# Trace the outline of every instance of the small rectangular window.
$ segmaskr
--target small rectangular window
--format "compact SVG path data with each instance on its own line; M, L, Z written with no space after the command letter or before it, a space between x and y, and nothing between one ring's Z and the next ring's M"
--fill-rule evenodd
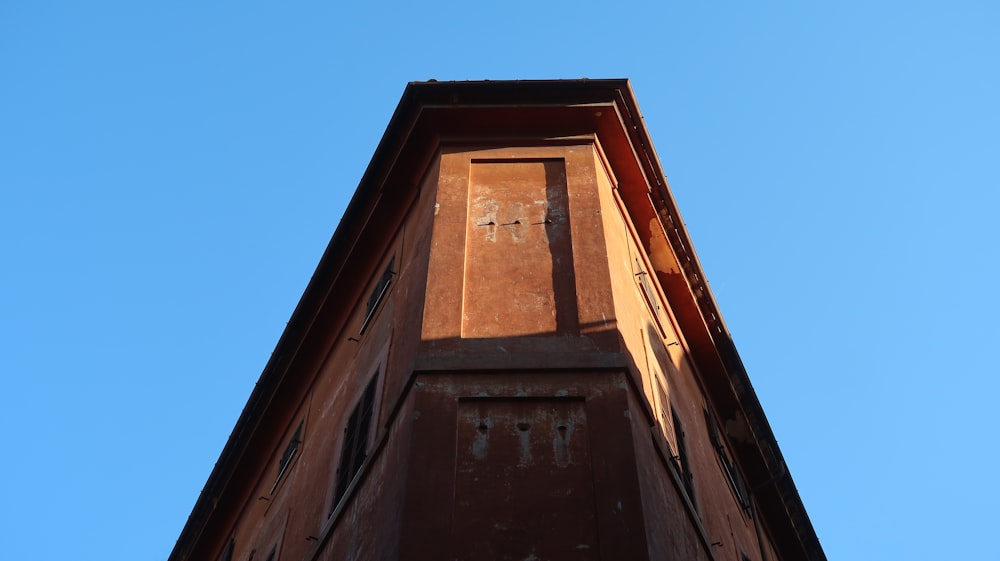
M669 325L668 317L658 295L656 288L654 287L650 272L644 266L642 261L637 257L635 259L635 274L644 299L652 314L661 336L664 336L664 326Z
M697 508L694 491L693 478L687 453L685 443L685 434L680 420L675 411L671 411L677 447L676 456L673 457L674 464L682 480L686 492L692 504Z
M301 420L285 449L279 461L278 468L278 472L275 480L270 492L273 494L278 484L284 475L297 451L298 447L301 442L301 434L303 426L303 422Z
M344 431L344 438L339 466L337 472L337 480L333 503L328 515L332 513L345 495L348 488L358 473L367 455L369 435L374 411L376 389L379 374L377 371L367 386L361 399L352 411Z
M749 508L749 504L748 495L744 481L737 467L730 459L720 436L717 424L713 415L706 409L704 412L709 433L710 439L715 449L723 470L725 476L741 507L745 509Z
M667 394L664 384L660 377L654 374L655 384L657 391L657 395L659 402L659 415L662 433L670 446L674 440L673 431L673 426L671 420L669 400Z
M395 274L394 269L395 254L390 260L387 266L375 286L366 304L366 313L360 332L364 332L388 289Z

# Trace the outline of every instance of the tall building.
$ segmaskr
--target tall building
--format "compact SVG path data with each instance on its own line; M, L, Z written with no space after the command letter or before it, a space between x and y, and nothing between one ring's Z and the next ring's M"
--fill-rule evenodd
M169 557L172 561L509 560L626 560L785 561L826 559L700 268L627 80L570 80L566 81L428 82L409 84L361 182Z

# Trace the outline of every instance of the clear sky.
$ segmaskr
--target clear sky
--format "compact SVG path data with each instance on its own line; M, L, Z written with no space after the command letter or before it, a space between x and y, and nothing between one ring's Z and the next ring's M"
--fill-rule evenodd
M346 3L340 2L73 2L0 0L0 374L3 383L0 521L4 558L26 560L164 561L367 164L408 80L629 77L711 285L827 555L842 560L1000 559L996 537L998 441L996 427L1000 298L997 210L1000 205L1000 5L989 1L673 2L600 3L559 1Z

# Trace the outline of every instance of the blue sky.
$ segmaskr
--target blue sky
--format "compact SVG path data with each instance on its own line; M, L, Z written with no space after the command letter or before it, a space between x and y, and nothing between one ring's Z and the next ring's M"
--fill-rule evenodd
M409 80L629 77L710 282L829 559L1000 559L992 542L1000 493L993 483L998 459L995 425L1000 268L997 264L1000 136L1000 7L986 1L631 3L547 2L358 4L303 2L0 2L0 369L6 396L0 415L5 460L0 463L0 518L6 558L164 561L333 230Z

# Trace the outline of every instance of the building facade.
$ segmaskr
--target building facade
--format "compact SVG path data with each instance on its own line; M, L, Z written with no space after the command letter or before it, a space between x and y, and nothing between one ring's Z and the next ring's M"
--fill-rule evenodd
M626 560L785 561L826 559L698 264L627 80L571 80L551 81L416 83L408 85L371 163L177 541L170 561L513 560Z

